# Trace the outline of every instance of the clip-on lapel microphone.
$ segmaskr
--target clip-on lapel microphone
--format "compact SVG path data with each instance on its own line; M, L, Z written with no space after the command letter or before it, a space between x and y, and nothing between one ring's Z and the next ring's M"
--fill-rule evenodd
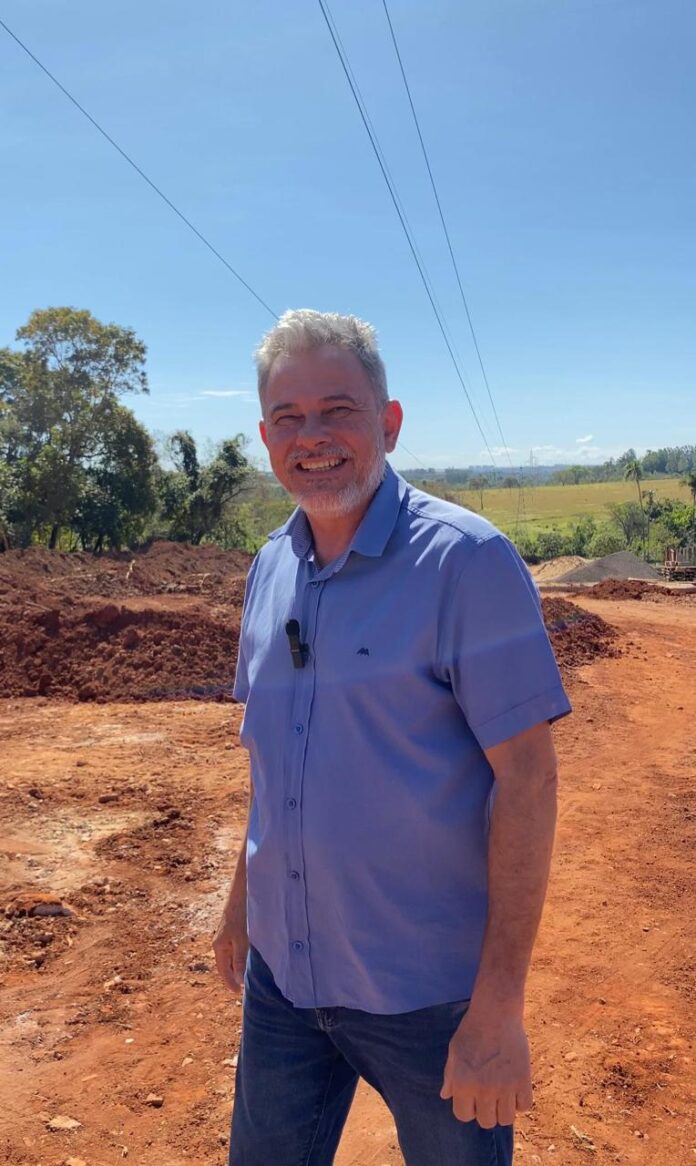
M286 635L287 635L294 668L297 669L303 668L305 663L305 655L308 650L308 645L301 644L300 635L300 627L299 622L295 619L291 619L286 624Z

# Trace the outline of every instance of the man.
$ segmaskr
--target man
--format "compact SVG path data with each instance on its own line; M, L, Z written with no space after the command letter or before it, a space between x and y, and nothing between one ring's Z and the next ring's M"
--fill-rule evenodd
M250 752L252 785L248 832L214 944L217 967L230 989L245 989L229 1166L330 1166L360 1075L382 1094L393 1115L407 1166L506 1166L511 1163L514 1116L532 1105L529 1053L523 1018L525 980L547 884L556 814L556 765L549 724L570 710L542 621L537 593L514 547L483 518L414 489L385 463L397 444L403 409L390 398L372 327L353 318L304 310L285 313L257 350L262 435L276 477L297 501L298 509L261 550L249 571L234 696L246 704L241 739Z

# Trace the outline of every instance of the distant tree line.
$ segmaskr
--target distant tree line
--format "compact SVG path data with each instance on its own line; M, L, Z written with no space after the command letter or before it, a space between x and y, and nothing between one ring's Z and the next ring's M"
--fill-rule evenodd
M656 450L649 450L640 458L633 448L629 448L618 459L610 459L599 465L573 465L554 471L550 478L550 482L565 485L619 480L626 476L626 469L630 466L639 466L640 478L685 476L696 472L696 445L685 445L673 447L666 447Z
M0 551L40 544L53 549L105 550L140 546L157 537L197 544L210 541L255 552L292 511L292 500L266 475L257 474L246 457L247 439L241 434L220 440L204 458L188 430L176 430L157 447L151 435L122 401L127 395L147 393L146 347L130 328L100 322L89 311L58 307L35 311L15 335L19 346L0 348ZM639 459L633 449L601 466L571 466L555 472L552 481L575 483L625 478L635 482L637 500L610 505L606 522L587 517L565 529L530 532L523 528L515 537L523 554L531 562L568 553L596 556L626 547L659 558L665 546L696 539L696 446L680 446L650 451ZM439 494L450 485L474 490L483 511L486 489L494 487L514 491L529 483L530 466L516 474L473 467L406 475ZM644 481L658 475L679 475L692 500L657 500Z
M578 555L588 558L596 558L627 549L651 561L662 562L667 547L688 545L696 541L696 504L680 499L656 499L653 492L647 490L642 492L641 504L633 501L606 504L607 518L601 522L592 516L587 516L562 528L556 527L544 530L529 530L523 525L513 536L518 549L527 562L536 563L563 555ZM694 475L694 487L696 491L696 475Z
M533 464L520 466L513 471L489 467L451 467L441 470L435 468L406 470L403 474L411 481L439 482L449 485L479 491L482 478L486 488L518 489L521 485L548 484L573 485L621 480L629 464L638 463L643 478L685 476L696 472L696 445L685 445L650 450L640 458L632 447L618 457L596 465L576 464L555 468Z
M245 455L246 440L242 434L220 441L209 458L201 460L192 435L182 429L170 435L159 457L151 436L121 399L128 394L148 393L144 344L130 328L100 322L87 311L63 307L35 311L16 335L20 348L0 348L0 550L37 545L95 550L138 545L156 536L196 544L219 535L222 541L245 543L247 533L230 519L230 505L249 484L253 471Z

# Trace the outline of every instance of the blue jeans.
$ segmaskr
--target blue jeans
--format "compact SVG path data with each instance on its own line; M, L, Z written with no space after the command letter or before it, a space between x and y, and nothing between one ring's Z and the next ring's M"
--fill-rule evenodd
M260 953L252 947L246 969L242 1035L236 1077L236 1091L229 1152L229 1166L331 1166L360 1076L381 1094L393 1116L406 1166L509 1166L512 1162L513 1125L484 1129L475 1121L461 1122L453 1115L452 1102L439 1096L450 1039L469 1003L465 1000L393 1015L377 1015L347 1008L305 1009L294 1007L279 991Z

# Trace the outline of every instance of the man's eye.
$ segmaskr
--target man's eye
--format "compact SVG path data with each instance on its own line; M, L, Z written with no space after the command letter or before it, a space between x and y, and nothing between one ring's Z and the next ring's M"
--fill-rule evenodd
M283 414L275 418L275 424L285 424L289 423L296 422L298 419L297 415L287 414Z
M329 411L332 415L336 416L343 416L351 412L349 406L335 406L337 407L332 407Z

